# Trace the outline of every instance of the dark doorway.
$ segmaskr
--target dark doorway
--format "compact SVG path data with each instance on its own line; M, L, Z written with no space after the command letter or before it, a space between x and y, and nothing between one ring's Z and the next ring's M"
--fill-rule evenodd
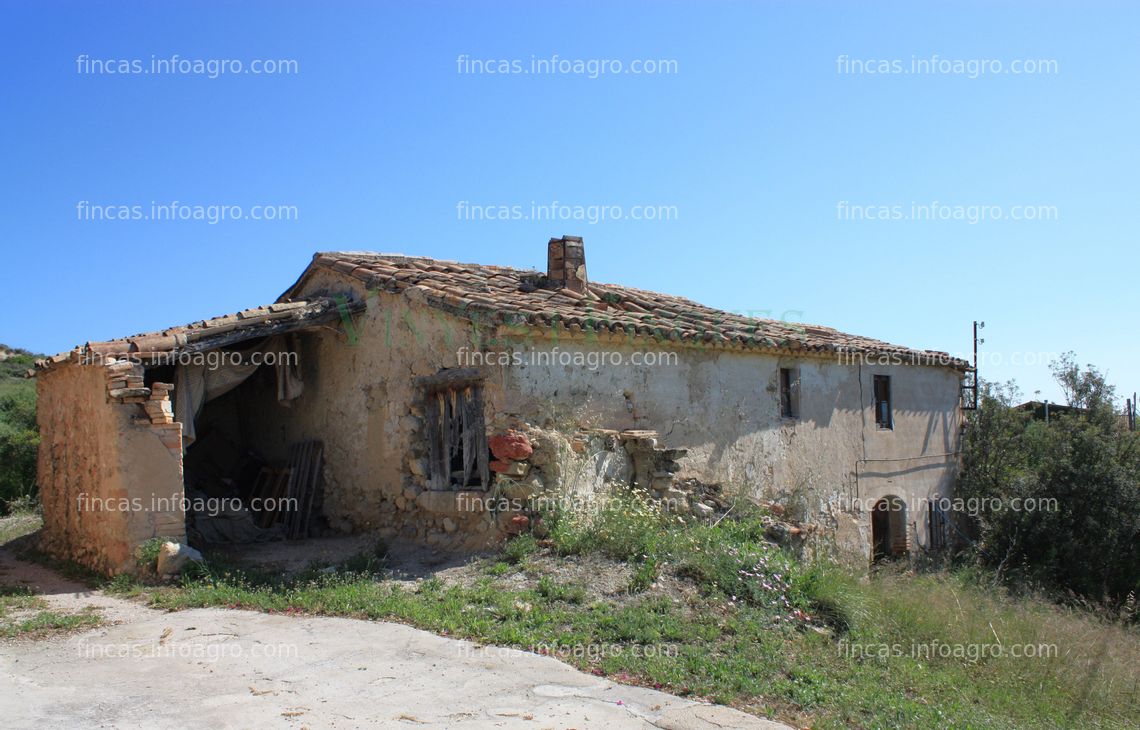
M874 562L906 555L908 550L908 543L906 527L906 507L904 502L896 496L888 496L878 501L872 512L872 561Z

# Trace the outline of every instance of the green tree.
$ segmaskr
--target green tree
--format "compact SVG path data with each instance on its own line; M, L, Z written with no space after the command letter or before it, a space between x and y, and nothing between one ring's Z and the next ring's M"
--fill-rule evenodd
M39 441L35 412L36 395L34 382L25 377L38 356L26 350L13 348L0 344L0 514L6 514L14 501L36 497L36 453Z
M1114 391L1096 367L1079 368L1070 352L1050 366L1075 411L1055 414L1047 424L1014 407L1019 395L1011 385L984 384L978 410L971 414L964 442L958 493L962 497L984 498L1000 506L966 518L967 528L975 538L973 555L1008 580L1041 583L1097 600L1119 601L1140 592L1140 437L1123 429L1113 405Z
M36 454L39 441L35 412L35 389L30 383L0 383L0 514L7 514L11 503L22 498L34 497L36 493Z

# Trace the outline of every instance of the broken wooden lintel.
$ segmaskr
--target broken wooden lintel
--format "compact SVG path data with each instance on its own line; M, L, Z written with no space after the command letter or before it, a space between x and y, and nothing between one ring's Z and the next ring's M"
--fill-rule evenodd
M334 303L329 303L327 307L316 313L279 319L251 325L213 336L208 329L195 333L195 338L187 345L177 351L188 353L196 353L219 349L246 341L275 335L302 331L343 317L342 307ZM356 313L364 308L364 302L348 302L345 306L349 314ZM167 357L169 353L156 353L155 358Z
M446 388L459 388L480 383L485 379L482 373L478 368L457 368L442 371L434 375L417 377L414 381L415 385L429 392Z

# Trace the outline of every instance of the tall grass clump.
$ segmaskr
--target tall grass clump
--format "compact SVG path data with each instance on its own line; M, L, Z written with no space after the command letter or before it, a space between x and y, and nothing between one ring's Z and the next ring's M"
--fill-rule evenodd
M617 490L588 500L576 501L547 513L542 520L549 525L550 537L556 551L562 555L568 555L598 552L617 560L643 560L653 553L657 542L670 526L677 524L679 518L666 512L661 504L643 490Z

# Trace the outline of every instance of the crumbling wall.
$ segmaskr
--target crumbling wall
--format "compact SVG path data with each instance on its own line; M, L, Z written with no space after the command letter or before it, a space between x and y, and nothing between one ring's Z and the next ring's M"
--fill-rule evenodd
M826 528L817 532L827 550L865 557L870 554L870 505L880 496L893 493L916 505L951 492L959 437L959 374L951 369L894 364L857 365L814 354L780 355L714 346L703 348L656 347L617 336L600 338L560 331L492 331L420 303L414 287L403 294L367 293L357 281L329 272L316 272L298 295L341 293L368 299L368 307L345 332L319 334L307 355L306 394L295 406L309 415L289 418L290 437L326 440L326 512L340 530L379 527L399 537L435 544L469 546L489 542L519 526L499 509L483 509L489 497L574 488L596 482L599 454L616 454L612 447L577 450L575 444L612 434L651 432L659 464L638 476L636 438L626 438L630 480L675 503L708 506L704 497L693 498L693 485L716 484L786 510L792 519ZM520 357L491 357L479 363L486 376L484 399L490 439L516 429L537 445L532 456L503 465L491 494L428 494L422 412L413 379L450 368L471 366L472 352L517 353ZM873 419L872 376L892 375L894 430L878 430ZM781 419L778 376L782 366L797 367L801 381L798 418ZM927 542L924 516L917 510L908 516L908 538L915 549ZM633 356L655 353L661 365L636 365ZM539 350L548 354L543 363L532 355ZM611 359L597 363L599 351Z
M759 501L781 505L796 521L819 525L820 550L862 557L870 555L870 511L875 500L893 493L914 506L907 516L909 542L914 550L928 543L924 505L952 490L960 432L959 374L951 369L895 364L850 364L816 355L784 356L712 347L701 349L638 348L619 338L528 337L503 346L530 354L515 359L506 376L502 410L566 432L594 428L656 431L662 447L687 451L674 478L723 484ZM894 429L878 430L873 416L872 377L880 374L891 376ZM800 381L798 418L780 417L779 367L797 367ZM644 359L645 352L676 353L675 359L654 366L633 364L635 353ZM608 364L591 367L579 364L598 351L610 352ZM683 488L662 484L677 501Z
M65 364L37 374L37 418L41 434L37 475L45 517L40 546L48 553L107 574L134 570L136 546L153 537L167 537L179 542L185 539L185 519L182 489L181 428L171 416L168 385L158 384L153 388L144 387L141 367L127 363L104 365Z
M500 539L495 514L483 509L486 493L434 492L428 489L423 396L414 379L435 374L445 368L462 367L460 349L471 344L472 330L470 322L424 306L416 306L414 293L368 292L357 282L320 271L306 282L305 297L317 292L367 301L364 311L345 322L304 334L300 360L305 392L288 407L279 404L270 388L250 396L251 421L268 425L264 432L250 432L255 448L269 452L274 445L315 438L325 442L323 513L336 531L378 530L387 537L426 544L471 549ZM501 371L491 368L484 383L485 420L492 423L502 391Z

